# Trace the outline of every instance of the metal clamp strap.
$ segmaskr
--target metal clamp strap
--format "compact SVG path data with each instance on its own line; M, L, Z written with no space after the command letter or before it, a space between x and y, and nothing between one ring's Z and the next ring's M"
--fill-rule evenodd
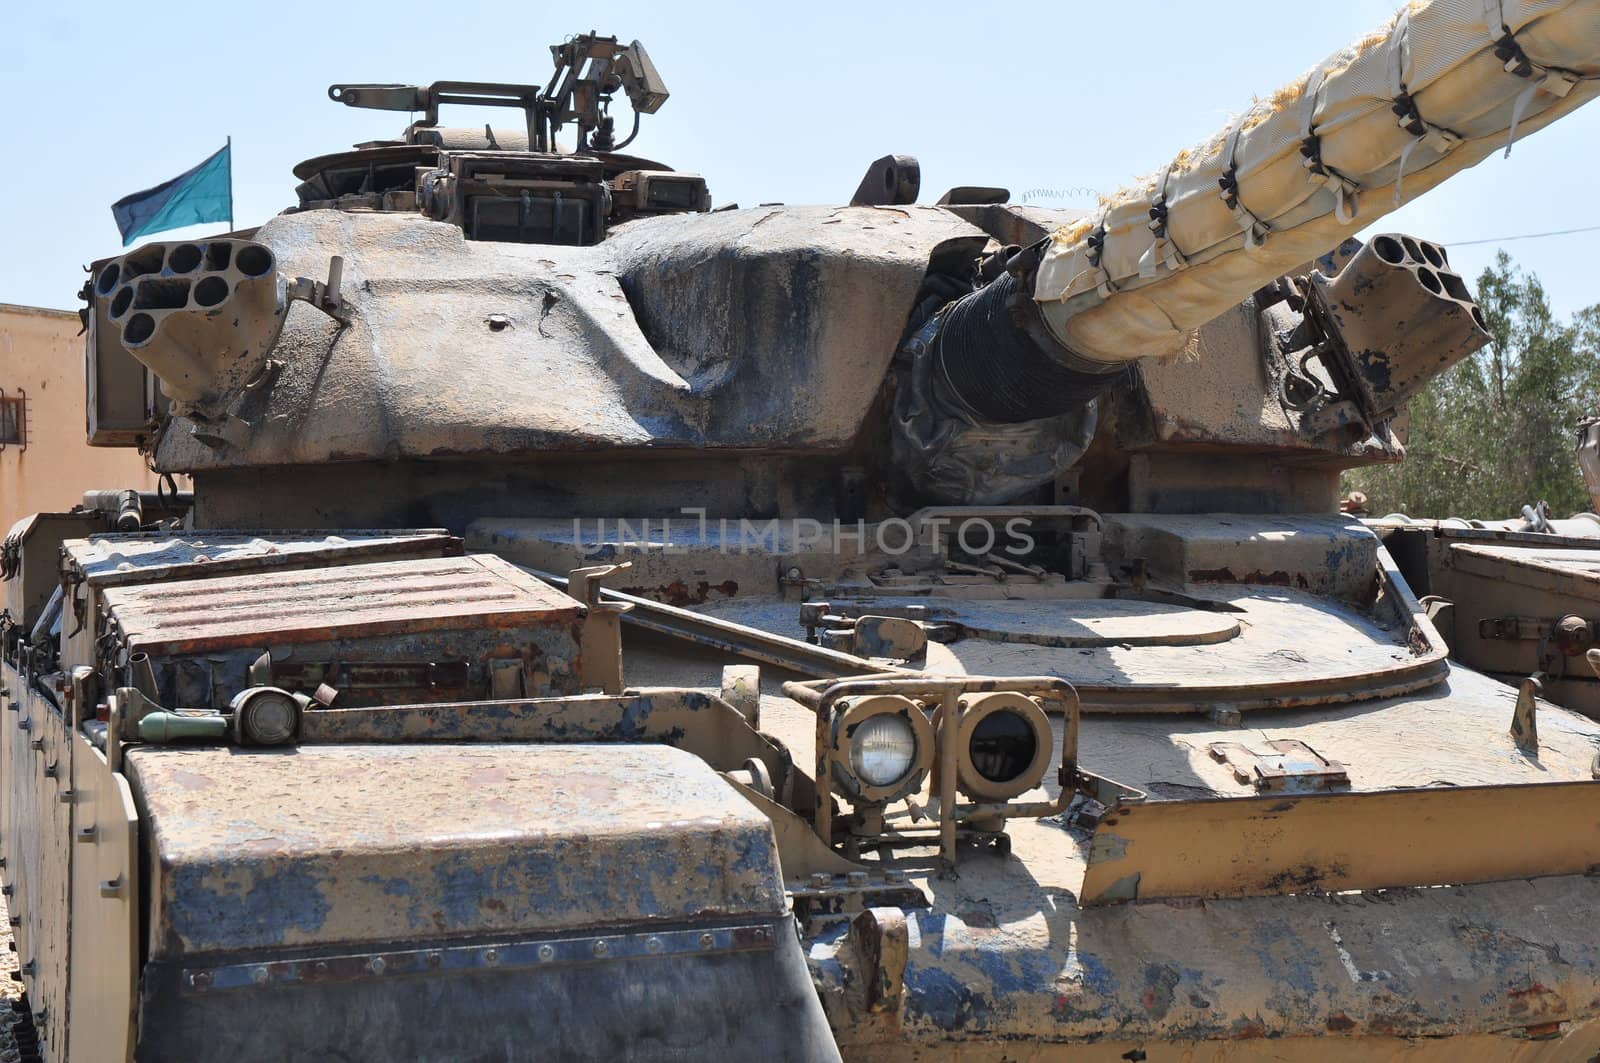
M1239 137L1243 131L1243 122L1248 113L1234 121L1225 142L1224 155L1226 166L1223 176L1219 179L1220 195L1244 236L1245 250L1254 251L1263 246L1265 237L1271 230L1271 224L1259 218L1244 205L1240 196L1236 154Z
M1168 223L1169 213L1167 193L1172 168L1170 164L1162 171L1155 183L1151 199L1149 227L1154 236L1154 240L1141 257L1139 265L1139 277L1150 278L1156 276L1158 259L1170 271L1175 271L1188 267L1188 260L1170 239Z
M1321 179L1323 183L1333 194L1335 202L1335 217L1343 224L1352 224L1358 212L1360 184L1324 164L1321 157L1320 138L1315 129L1315 119L1321 105L1326 73L1320 66L1312 74L1306 86L1303 98L1302 121L1303 140L1301 146L1302 162L1311 174Z

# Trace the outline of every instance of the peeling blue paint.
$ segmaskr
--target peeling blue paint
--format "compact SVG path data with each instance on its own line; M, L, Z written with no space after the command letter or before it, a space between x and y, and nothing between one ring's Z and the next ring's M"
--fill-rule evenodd
M641 740L646 734L646 722L654 707L651 699L647 696L638 698L626 706L613 734L625 740Z
M1318 968L1303 938L1291 928L1279 923L1263 923L1252 930L1252 947L1261 962L1263 974L1269 979L1280 983L1306 998L1314 997L1321 992Z
M330 910L320 879L306 867L297 864L279 868L266 868L261 864L235 863L224 873L211 866L192 864L172 869L166 915L174 933L193 950L225 946L235 941L239 924L250 926L255 936L281 941L295 933L311 939L320 933ZM219 890L212 883L228 883Z
M919 1013L931 1020L942 1029L957 1030L971 1022L982 1024L988 1020L991 1010L989 999L964 983L952 973L941 968L908 965L905 980L908 1011Z
M406 897L415 897L417 892L414 884L403 878L394 878L377 875L362 876L361 881L379 887L387 896Z
M1115 979L1109 967L1100 959L1092 954L1080 952L1078 958L1083 974L1083 985L1103 997L1110 997L1115 992Z
M1060 965L1045 953L1037 950L1010 950L1002 942L976 948L969 957L970 962L988 977L999 998L1038 991L1055 979Z

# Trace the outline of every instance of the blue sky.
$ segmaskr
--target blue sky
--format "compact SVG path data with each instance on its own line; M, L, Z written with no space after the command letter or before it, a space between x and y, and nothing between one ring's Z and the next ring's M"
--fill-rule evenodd
M75 5L14 4L6 15L9 54L0 76L8 106L9 188L0 199L0 301L74 308L85 262L120 250L110 202L181 172L234 137L236 220L254 224L294 202L291 167L303 158L398 134L406 116L341 108L324 94L332 82L545 81L550 69L547 45L589 29L644 41L673 95L630 150L707 176L716 202L833 203L847 200L869 161L893 151L921 159L925 203L956 184L1002 185L1045 205L1089 207L1094 196L1150 171L1334 49L1381 23L1399 0L1348 0L1332 5L1286 5L1282 1L1008 4L984 6L804 3L769 8L732 3L569 5L458 0L442 6L347 2L324 8L279 4L91 3ZM1600 164L1600 103L1520 142L1508 161L1497 155L1379 225L1455 242L1600 224L1592 183ZM1600 301L1599 232L1503 245L1544 282L1560 314ZM1471 279L1495 254L1494 244L1452 249L1452 262ZM457 111L459 124L510 115Z

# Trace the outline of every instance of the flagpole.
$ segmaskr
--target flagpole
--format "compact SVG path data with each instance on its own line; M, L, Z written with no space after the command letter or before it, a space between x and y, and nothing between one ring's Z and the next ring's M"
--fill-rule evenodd
M232 185L231 135L228 135L226 145L228 152L228 188L229 232L234 231L234 201Z

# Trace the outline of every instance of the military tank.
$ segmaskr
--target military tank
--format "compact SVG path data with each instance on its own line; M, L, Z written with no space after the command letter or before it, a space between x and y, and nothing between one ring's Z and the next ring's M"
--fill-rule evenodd
M660 110L668 91L643 47L589 34L556 45L548 84L333 85L337 104L421 114L401 136L303 162L294 206L258 227L211 239L153 243L95 264L84 288L90 442L143 448L159 471L192 477L193 493L93 492L77 511L28 517L6 539L0 854L35 1045L49 1059L509 1058L1062 1059L1579 1059L1600 1050L1598 725L1448 662L1444 642L1376 534L1336 509L1340 469L1404 456L1394 421L1418 386L1485 340L1479 313L1441 245L1398 234L1349 240L1388 210L1595 96L1600 3L1499 1L1485 9L1418 3L1089 215L1014 205L1002 189L962 186L923 206L914 159L878 159L846 206L713 209L705 178L624 153L609 105L622 92L637 116ZM517 131L442 126L440 108L464 103L521 110Z

